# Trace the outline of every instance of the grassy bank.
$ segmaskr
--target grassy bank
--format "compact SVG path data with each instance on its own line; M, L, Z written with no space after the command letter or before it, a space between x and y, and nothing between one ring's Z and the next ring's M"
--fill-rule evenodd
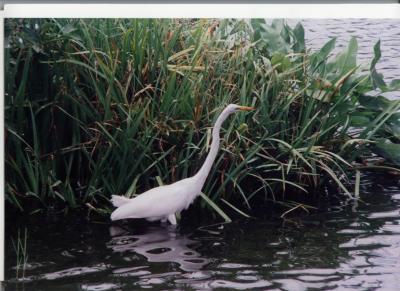
M353 37L341 54L331 55L336 43L333 38L318 51L307 51L302 25L291 28L279 20L268 26L263 20L242 21L236 20L104 20L100 19L74 20L6 20L7 45L5 51L6 77L5 117L6 133L6 199L20 210L67 209L86 206L107 210L111 194L135 195L161 183L169 183L192 175L200 166L207 152L214 120L225 105L232 103L258 107L254 113L237 115L225 124L224 137L220 153L203 190L207 197L217 205L202 199L200 205L249 211L254 205L270 200L285 200L285 192L300 196L333 183L345 195L354 197L358 189L347 180L360 170L374 168L395 167L400 165L400 101L391 101L381 96L381 92L397 90L400 82L385 83L375 67L380 57L380 42L374 46L374 57L368 65L357 65L357 40ZM384 158L384 164L376 165L362 161L374 154Z

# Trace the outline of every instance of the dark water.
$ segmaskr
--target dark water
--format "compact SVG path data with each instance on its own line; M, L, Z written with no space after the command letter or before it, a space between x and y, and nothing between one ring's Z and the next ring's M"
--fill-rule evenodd
M176 228L154 224L150 225L134 221L126 225L90 222L71 216L65 221L23 219L6 221L6 290L134 290L147 288L158 289L188 289L204 290L211 289L312 290L341 289L356 290L400 290L400 184L398 176L383 175L371 176L362 178L361 200L329 204L322 212L301 216L293 216L285 220L273 216L265 220L240 220L230 224L198 227L188 225ZM371 58L372 46L380 37L382 42L382 61L378 67L385 75L387 81L399 78L400 38L399 20L304 20L309 46L319 48L331 37L337 36L339 49L347 42L352 34L359 37L360 60L366 62ZM28 232L27 243L27 261L24 272L16 269L17 256L10 239L17 240L17 228L22 239L26 228Z
M6 275L9 280L5 290L133 290L142 288L167 289L181 289L190 288L201 290L218 288L247 289L304 290L308 289L389 290L400 290L400 183L397 176L381 176L362 177L361 201L343 202L334 206L330 205L322 212L284 220L272 217L264 221L251 219L223 225L175 228L168 225L146 224L132 221L127 225L115 225L100 223L85 223L73 217L61 222L33 221L29 225L27 245L28 260L24 276L16 277L15 263L16 257L9 240L7 246ZM11 234L16 231L8 231L8 238Z

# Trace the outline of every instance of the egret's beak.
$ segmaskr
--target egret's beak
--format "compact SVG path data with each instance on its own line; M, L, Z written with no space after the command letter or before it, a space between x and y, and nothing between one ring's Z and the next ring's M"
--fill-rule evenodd
M239 110L247 111L251 111L256 109L253 107L243 106L239 106Z

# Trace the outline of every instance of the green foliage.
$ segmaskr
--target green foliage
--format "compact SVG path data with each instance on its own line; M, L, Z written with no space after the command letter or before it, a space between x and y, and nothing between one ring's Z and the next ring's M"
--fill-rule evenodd
M346 195L352 196L345 181L353 169L351 163L361 157L374 152L386 158L389 163L400 165L391 147L381 143L381 139L387 139L395 146L399 145L400 102L369 94L375 89L384 92L397 89L400 82L396 80L387 86L375 67L381 55L379 41L374 48L374 57L368 70L362 70L357 63L357 40L353 37L344 51L333 57L334 38L316 52L306 50L303 28L300 23L293 29L280 20L269 25L262 19L215 21L211 20L109 19L29 19L21 20L7 19L6 24L7 47L5 51L6 75L5 119L6 123L6 198L19 208L47 208L53 206L78 207L86 204L106 208L111 194L134 195L157 185L156 176L167 184L189 176L198 170L208 150L213 121L224 106L230 103L257 106L256 112L238 115L226 123L222 148L205 186L202 203L225 215L216 204L221 204L239 213L262 200L284 198L284 192L306 192L330 182L337 184Z

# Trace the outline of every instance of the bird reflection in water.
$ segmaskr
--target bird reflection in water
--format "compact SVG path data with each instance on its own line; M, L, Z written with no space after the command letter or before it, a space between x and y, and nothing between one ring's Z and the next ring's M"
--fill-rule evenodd
M110 228L110 234L112 238L108 246L110 248L115 252L133 252L145 256L148 262L173 262L179 264L180 269L187 272L192 272L201 270L211 260L204 258L202 258L200 254L189 247L198 244L197 242L177 233L175 228L153 227L146 228L146 232L142 234L133 234L126 229L112 225Z

